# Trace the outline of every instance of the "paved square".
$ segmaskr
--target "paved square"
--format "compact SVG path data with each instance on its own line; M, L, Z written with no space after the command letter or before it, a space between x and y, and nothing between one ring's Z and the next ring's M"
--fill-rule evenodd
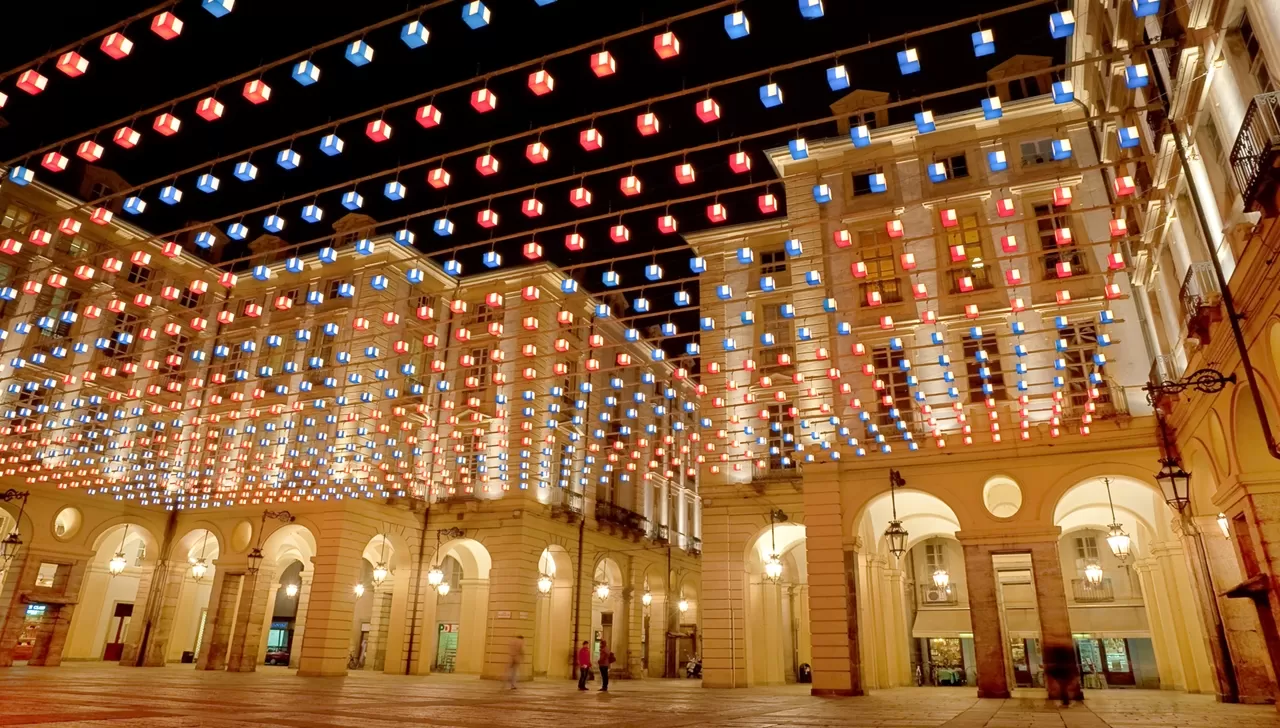
M0 671L0 726L109 727L150 727L351 726L361 728L391 728L397 726L447 726L461 728L699 727L910 728L1162 728L1280 728L1280 717L1273 706L1220 705L1208 697L1156 691L1089 691L1085 705L1063 710L1038 698L978 701L970 688L911 688L881 691L864 698L825 699L809 697L803 686L724 691L701 689L697 682L686 680L615 681L609 694L577 692L574 682L538 680L508 692L499 683L463 676L406 677L357 672L345 678L299 678L286 668L264 668L252 674L218 672L198 673L189 666L132 669L104 663L69 663L57 668L16 667Z

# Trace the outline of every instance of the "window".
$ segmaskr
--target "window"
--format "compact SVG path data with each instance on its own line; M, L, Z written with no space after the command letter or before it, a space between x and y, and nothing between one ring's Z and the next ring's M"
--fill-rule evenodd
M138 317L132 314L124 313L117 313L113 322L109 338L111 343L103 350L106 357L115 359L127 356L131 351L133 344L132 340L128 343L121 343L118 337L122 334L136 335L138 326Z
M872 111L852 113L848 118L848 122L851 128L864 125L870 130L875 130L878 126L876 112Z
M852 188L854 197L873 194L870 183L870 175L875 174L875 170L871 169L852 173Z
M46 285L37 298L34 313L38 316L48 316L54 318L56 322L52 328L39 330L43 337L65 338L69 336L72 324L62 321L60 317L64 311L74 311L81 296L80 292L65 288L55 288Z
M340 287L348 281L342 278L336 278L327 282L326 301L338 298L338 292Z
M781 315L781 300L762 303L759 330L761 334L773 334L774 344L770 346L760 345L758 349L758 366L763 373L779 369L789 369L793 366L795 355L792 322ZM784 354L790 356L793 364L785 365L779 364L778 357Z
M1051 138L1034 141L1025 141L1020 144L1021 163L1024 167L1053 162L1052 143Z
M780 287L789 286L791 282L785 252L780 249L761 252L759 257L760 263L760 276L774 276L775 284Z
M1269 93L1277 89L1268 69L1267 60L1262 49L1262 41L1256 35L1247 11L1243 14L1239 29L1249 60L1249 72L1256 82L1260 93Z
M938 571L947 569L943 544L939 543L931 543L925 545L926 569L926 577L931 577L931 575Z
M952 267L949 272L952 294L964 292L961 283L967 276L973 290L993 289L993 283L990 279L989 270L984 263L984 253L978 213L961 214L957 226L949 228L946 236L948 249L944 253L944 260L952 261L951 249L962 245L965 255L964 260L951 263Z
M901 363L905 357L903 351L893 351L886 347L877 347L872 350L872 362L876 372L876 378L884 382L884 390L878 394L879 408L878 424L885 435L889 436L888 428L895 428L899 419L908 425L915 420L910 388L907 383L907 373L901 369ZM893 409L898 409L898 418L893 417Z
M773 470L793 468L795 464L791 454L794 448L795 428L786 415L786 406L780 403L768 405L769 427L766 439L768 447L768 469ZM678 511L672 510L672 517L676 516ZM673 509L677 507L673 504Z
M867 295L872 292L880 292L882 304L899 303L903 300L901 286L896 272L895 249L886 232L881 229L866 231L859 231L857 235L860 251L867 271L866 280L859 285L862 305L869 306Z
M127 277L127 283L144 286L152 279L154 271L147 267L135 264L131 264Z
M963 153L962 153L936 160L943 164L947 171L948 178L953 179L961 179L969 177L969 171L967 165L967 156Z
M1090 401L1089 393L1092 386L1089 382L1089 374L1097 370L1092 360L1098 349L1096 325L1091 324L1075 324L1059 330L1059 337L1066 342L1066 351L1061 353L1066 365L1064 376L1069 413L1079 414ZM1111 397L1105 377L1097 386L1098 396L1092 400L1097 405L1111 404Z
M34 218L34 213L30 210L22 206L15 204L9 204L5 209L3 218L0 221L0 227L9 229L24 236L29 230L31 223Z
M1097 561L1098 557L1098 550L1096 536L1075 537L1075 543L1077 559L1082 559L1088 561Z
M1228 161L1227 152L1222 143L1222 138L1211 113L1206 111L1203 116L1203 121L1201 129L1201 133L1208 142L1208 148L1212 161L1217 163L1221 166L1226 166Z
M984 402L988 396L1000 401L1007 398L1004 382L1003 369L997 342L992 341L988 347L980 340L964 339L963 348L969 388L969 402L974 403ZM977 358L979 350L987 353L987 362L980 365ZM984 390L983 384L989 384L992 390L990 396Z
M94 182L90 189L89 200L98 200L102 198L107 197L115 193L115 189L109 185L103 182Z
M464 377L477 377L480 387L485 387L488 383L490 368L490 351L486 348L478 348L470 350L469 354L473 363L466 369Z
M184 288L180 296L179 301L180 305L187 308L192 308L198 305L200 297L188 288Z
M1084 255L1073 243L1060 247L1057 242L1057 230L1070 228L1069 218L1064 214L1055 213L1050 204L1036 204L1033 209L1040 247L1044 254L1041 260L1045 279L1058 279L1057 266L1059 262L1066 262L1070 264L1074 275L1087 272Z
M1029 77L1022 79L1016 79L1008 81L1008 101L1015 101L1036 96L1041 93L1038 80L1034 77Z

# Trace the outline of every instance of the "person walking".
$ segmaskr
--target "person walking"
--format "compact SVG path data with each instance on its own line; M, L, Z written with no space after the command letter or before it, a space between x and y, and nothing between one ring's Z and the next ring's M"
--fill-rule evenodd
M512 639L509 645L509 662L506 677L506 683L509 689L515 690L518 677L519 668L522 661L524 644L522 635L519 635Z
M601 676L601 692L607 692L609 684L609 675L610 667L615 661L614 655L608 648L607 642L602 640L600 644L600 651L597 663Z
M583 641L580 649L577 655L577 665L579 674L578 689L582 691L588 690L586 683L588 678L591 665L591 654L588 641Z

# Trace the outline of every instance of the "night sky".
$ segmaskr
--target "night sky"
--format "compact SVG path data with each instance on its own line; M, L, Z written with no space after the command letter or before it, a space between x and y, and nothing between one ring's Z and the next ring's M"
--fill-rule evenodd
M299 217L314 190L550 124L1007 6L1011 3L967 0L880 3L827 0L824 19L802 19L795 0L747 0L738 5L751 18L751 36L731 41L722 28L727 6L670 25L682 43L680 56L663 62L653 51L654 28L608 44L618 72L601 80L589 69L587 49L545 63L556 83L554 92L538 98L525 86L531 67L488 81L499 100L497 110L481 116L468 105L480 82L468 83L433 99L444 115L442 126L423 130L412 118L422 99L386 111L385 118L396 130L391 141L376 145L364 135L364 125L380 116L362 112L599 38L712 4L708 2L560 0L541 8L532 0L489 0L493 24L474 32L460 20L462 2L448 2L421 15L431 34L429 45L414 51L399 41L402 20L367 34L375 61L358 69L343 58L344 43L317 51L311 59L323 72L319 83L304 88L290 78L291 64L268 70L262 79L274 89L270 102L255 107L241 96L242 80L215 94L227 106L224 118L211 124L195 115L195 98L175 106L183 130L167 139L150 130L155 111L132 123L144 136L138 148L125 152L100 133L106 153L101 163L134 184L148 184L146 214L123 218L157 234L267 206L244 217L252 240L281 199L310 195L280 207L286 242L301 244L332 233L329 223L347 213L338 202L348 184L318 197L326 221L310 226ZM809 140L836 135L835 123L806 123L831 115L828 106L848 92L831 92L824 78L828 60L772 75L784 91L784 105L765 110L757 95L764 76L717 88L711 94L723 109L720 121L704 125L693 113L698 93L651 105L664 124L657 136L641 137L634 128L638 108L595 120L606 146L588 154L577 143L584 121L542 135L552 154L549 163L534 166L523 157L529 136L491 148L503 164L499 175L477 175L474 150L443 162L454 178L450 188L435 191L424 182L434 163L401 173L408 198L395 203L382 196L389 173L356 187L366 200L364 211L379 221L489 195L502 223L490 231L475 224L479 203L450 210L457 232L447 239L431 233L432 214L408 223L425 253L559 223L569 226L537 235L549 259L561 265L604 263L574 273L587 289L599 292L609 258L679 245L679 239L657 233L654 210L622 217L632 232L631 243L615 246L607 236L615 218L579 226L588 248L574 255L563 248L574 219L695 195L709 196L671 209L686 233L709 226L704 210L717 190L773 177L762 150L784 144L799 128ZM74 189L80 160L73 155L83 132L423 5L402 0L238 0L231 15L215 19L194 0L179 0L173 11L187 23L180 38L164 42L139 21L125 32L137 44L129 58L116 62L98 50L96 40L81 52L92 64L84 77L68 79L46 62L49 89L33 98L14 88L16 74L0 82L9 99L0 133L0 160L27 164L41 181ZM973 23L917 39L923 72L902 77L894 57L901 43L845 56L853 87L884 91L900 99L982 81L987 70L1018 53L1062 55L1063 44L1049 42L1047 18L1054 5L1045 4L983 23L996 32L996 55L975 59L969 37ZM31 59L155 4L138 0L10 3L5 9L6 37L0 52L0 69L22 70ZM210 196L195 189L195 178L209 167L176 178L185 200L170 208L156 199L178 171L321 125L292 144L304 157L300 168L287 172L274 163L282 142L251 155L260 177L247 185L232 177L233 160L212 167L223 188ZM626 199L617 186L625 170L592 175L593 170L784 126L790 129L741 145L754 156L752 173L734 176L725 162L737 143L687 155L700 174L695 185L677 185L672 170L679 156L636 166L644 194ZM538 189L546 214L530 221L518 209L527 192L498 198L504 191L581 173L595 203L578 210L567 199L577 180ZM32 151L67 138L72 169L57 177L26 158ZM757 189L720 197L732 225L758 220ZM937 114L977 107L981 94L949 96L928 105ZM638 322L640 327L666 319L673 286L646 291L661 315ZM659 255L670 279L687 275L687 252ZM319 138L333 131L346 141L345 154L329 158L318 151ZM247 266L245 243L231 243L220 255L234 267ZM483 245L458 256L468 273L482 271ZM496 246L511 266L527 235ZM891 122L907 121L918 106L892 111ZM692 307L680 317L682 331L696 327ZM359 119L334 128L332 120L358 114ZM638 271L624 277L624 287L641 281Z

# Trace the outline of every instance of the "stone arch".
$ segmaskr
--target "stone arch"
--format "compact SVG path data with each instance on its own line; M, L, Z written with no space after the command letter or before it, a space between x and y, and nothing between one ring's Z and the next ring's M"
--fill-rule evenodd
M747 543L744 559L744 590L746 669L748 686L785 684L794 681L800 664L812 664L812 641L809 628L807 543L807 532L804 523L787 521L763 526ZM771 556L776 554L782 568L776 581L767 575L766 565Z
M272 530L272 521L268 521L267 528L268 533L261 547L264 558L264 565L274 565L277 571L295 559L303 563L303 569L309 571L311 567L311 561L317 552L317 541L314 530L301 522L279 524Z
M1107 475L1086 477L1061 495L1055 508L1053 524L1061 528L1063 533L1089 528L1104 533L1113 522L1121 524L1133 540L1133 551L1135 555L1148 548L1153 541L1170 538L1169 522L1176 514L1164 504L1160 490L1146 481L1121 475ZM1115 514L1113 518L1107 498L1104 478L1110 481Z
M1037 516L1046 526L1054 524L1055 514L1059 503L1066 493L1082 483L1093 479L1100 483L1102 477L1121 477L1142 483L1157 493L1161 492L1155 478L1155 466L1158 466L1153 453L1152 468L1145 468L1125 462L1113 461L1090 463L1064 473L1060 478L1044 490Z
M153 563L159 556L159 542L149 525L130 516L124 515L107 519L100 523L85 536L84 542L87 548L96 553L113 538L119 539L126 524L131 533L138 537L145 546L145 563Z
M489 606L490 575L492 567L492 557L483 543L475 538L461 537L440 544L432 561L445 567L446 576L453 567L445 561L452 558L458 572L450 582L449 594L440 595L438 589L435 598L437 629L445 628L445 635L453 634L452 658L448 645L436 654L435 661L437 669L469 674L480 674L484 668Z
M1212 500L1225 473L1217 466L1214 456L1199 438L1193 438L1185 453L1185 466L1191 475L1190 492L1192 513L1199 515L1211 514L1219 510Z
M961 520L949 504L932 492L913 488L896 490L892 500L888 491L878 495L867 503L860 517L859 530L854 534L863 540L863 549L885 557L888 553L883 533L892 518L893 498L897 500L897 514L908 534L908 542L935 535L952 535L961 528Z
M566 547L553 543L546 546L539 556L538 568L540 580L544 575L550 578L550 590L543 594L539 588L535 609L535 626L532 645L532 663L534 676L570 678L574 648L572 642L572 614L574 575L572 559Z
M1265 471L1274 467L1276 460L1269 454L1261 423L1253 401L1250 385L1244 384L1238 387L1233 401L1232 432L1231 440L1235 446L1237 464L1241 473ZM1272 396L1264 378L1258 375L1257 380L1269 420L1273 427L1280 420L1276 414Z
M144 589L149 583L160 549L156 537L147 524L129 516L121 516L101 522L84 537L91 552L80 586L77 607L72 616L63 653L64 659L99 660L120 660L137 630L131 626L134 620L141 620L147 594ZM112 563L119 555L122 566L118 573L112 573Z
M206 521L200 521L188 525L185 531L173 538L169 554L169 559L188 559L193 549L203 546L210 547L206 553L210 562L224 551L226 542L225 538L216 524Z
M1209 411L1207 419L1208 424L1209 448L1214 457L1214 461L1218 468L1217 473L1220 477L1224 477L1233 472L1233 465L1235 461L1232 455L1232 448L1220 415L1216 407Z
M357 601L353 626L353 635L361 635L361 640L351 649L364 657L364 669L378 671L399 663L403 649L410 589L412 561L408 543L401 532L382 526L366 543L362 554L364 562L362 566L370 592ZM368 635L362 635L362 626L366 621L369 625Z
M960 529L988 526L993 519L980 502L957 491L971 487L971 481L967 475L953 486L938 484L943 478L914 477L907 472L908 487L895 489L898 496L907 491L926 495L942 503ZM866 498L857 509L845 509L844 532L858 535L865 524L866 516L873 504L889 497L889 492L887 488ZM995 473L980 479L979 484L1000 473ZM1024 511L1027 504L1023 502Z

